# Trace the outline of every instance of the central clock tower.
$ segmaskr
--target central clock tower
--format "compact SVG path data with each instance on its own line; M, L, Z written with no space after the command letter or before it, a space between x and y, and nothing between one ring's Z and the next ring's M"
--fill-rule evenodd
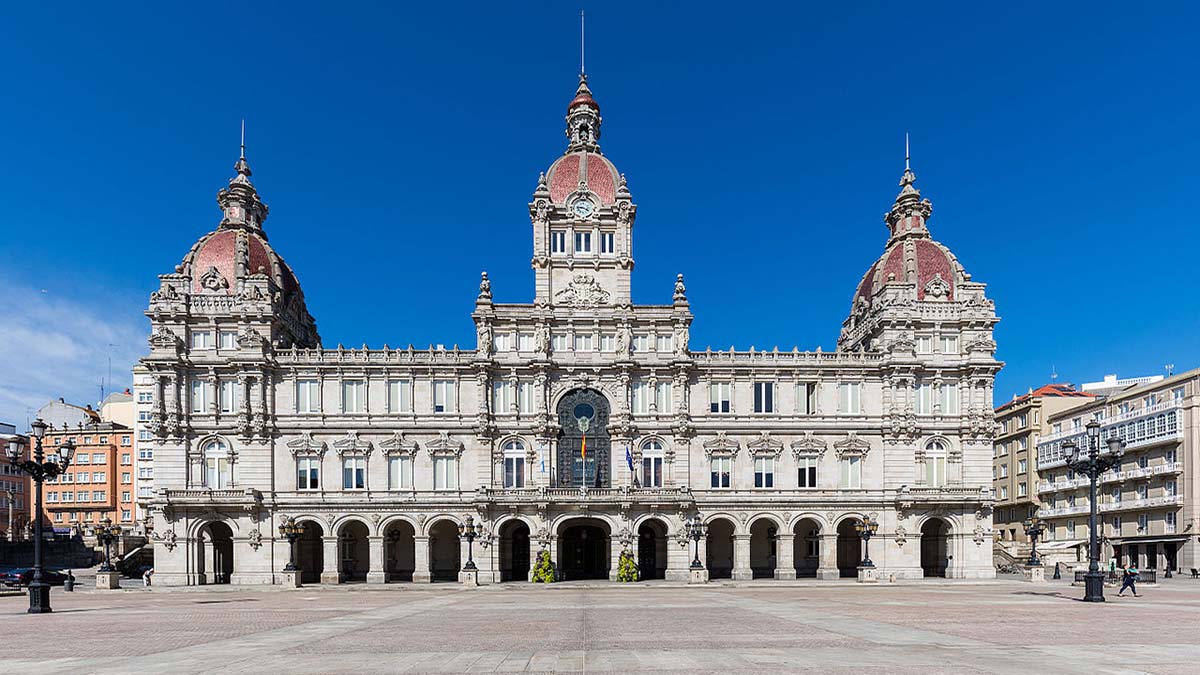
M575 97L569 105L566 120L567 149L539 179L529 209L533 230L533 265L536 285L535 304L543 306L591 307L606 306L626 306L631 303L630 276L634 262L632 256L632 232L636 211L624 177L602 153L598 144L602 120L599 107L588 87L586 75L581 75Z

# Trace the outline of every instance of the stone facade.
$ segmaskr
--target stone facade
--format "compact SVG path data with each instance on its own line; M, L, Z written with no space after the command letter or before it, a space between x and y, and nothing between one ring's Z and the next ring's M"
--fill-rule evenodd
M532 304L499 303L484 272L472 314L479 338L475 349L323 348L294 272L269 245L262 225L267 215L243 155L229 186L217 195L225 216L151 295L151 350L134 372L140 400L151 402L142 446L153 446L154 497L146 503L152 515L158 584L281 583L290 548L275 530L288 517L306 526L294 550L308 583L454 580L469 555L478 566L481 584L526 578L539 550L548 550L561 579L615 577L620 550L636 554L643 576L685 580L694 554L715 578L854 576L863 548L852 527L868 514L881 525L868 550L882 576L991 578L991 458L993 434L994 308L983 289L925 228L932 206L922 198L906 165L899 195L885 219L890 235L884 252L860 283L834 352L694 351L688 346L692 315L682 274L662 305L633 305L630 291L636 206L624 176L600 150L600 109L583 77L566 115L568 150L539 178L530 206L535 284ZM708 526L695 551L684 523L698 517ZM469 517L479 537L458 537Z

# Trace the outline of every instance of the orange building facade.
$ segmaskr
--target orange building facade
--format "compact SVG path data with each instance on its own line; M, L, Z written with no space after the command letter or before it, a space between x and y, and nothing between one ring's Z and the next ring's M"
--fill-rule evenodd
M30 477L17 469L5 458L0 461L0 540L19 540L24 537L23 533L27 524L31 522L30 517L33 502ZM0 450L7 452L9 440L17 439L25 448L22 452L22 456L27 456L28 450L24 437L15 434L15 428L10 425L0 425Z
M73 428L49 430L45 438L45 450L50 453L69 438L76 446L73 461L65 473L52 481L46 481L43 507L46 519L58 531L78 525L85 529L108 518L125 528L133 528L136 515L134 496L134 460L133 429L109 421Z

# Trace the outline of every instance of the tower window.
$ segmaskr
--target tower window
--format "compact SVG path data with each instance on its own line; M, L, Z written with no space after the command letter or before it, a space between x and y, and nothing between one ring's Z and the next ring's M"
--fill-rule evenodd
M575 232L575 253L591 253L591 232Z
M551 253L566 253L566 232L561 230L551 231Z
M611 232L605 232L600 234L601 250L601 254L611 254L615 253L615 234Z

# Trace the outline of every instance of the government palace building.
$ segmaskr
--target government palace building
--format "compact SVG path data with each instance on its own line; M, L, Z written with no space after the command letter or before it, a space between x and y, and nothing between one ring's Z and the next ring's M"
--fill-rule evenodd
M905 166L878 260L845 261L867 270L853 294L834 351L696 351L688 345L692 315L684 276L663 285L663 304L636 305L630 300L637 207L625 176L600 149L602 113L583 75L565 116L567 148L538 178L529 206L534 287L531 303L496 298L484 272L473 304L476 348L328 348L322 343L296 273L273 248L263 227L269 210L254 187L244 151L227 186L218 192L221 222L198 240L149 298L150 350L134 370L139 414L139 477L153 476L153 487L139 494L149 517L158 583L171 585L296 583L283 572L292 552L304 584L457 582L470 558L482 585L527 580L542 550L549 553L557 579L616 579L618 557L627 550L646 579L687 580L695 557L710 579L855 578L866 551L880 578L992 578L993 379L1002 365L995 357L995 309L984 288L927 229L932 207ZM279 530L287 521L304 527L293 547ZM866 546L855 530L865 519L879 527Z

